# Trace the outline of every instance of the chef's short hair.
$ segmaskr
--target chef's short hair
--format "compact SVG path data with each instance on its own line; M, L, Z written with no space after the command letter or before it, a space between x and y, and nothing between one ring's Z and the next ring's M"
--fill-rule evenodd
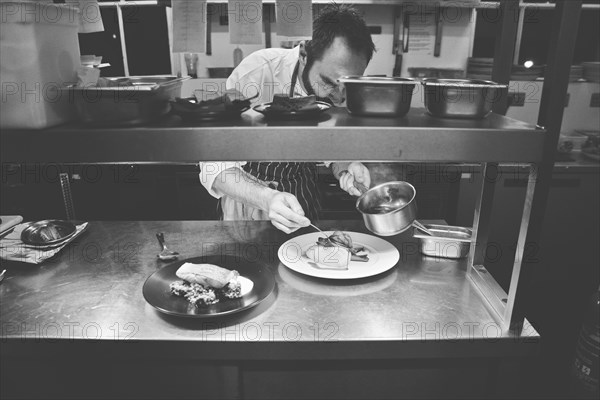
M313 36L306 46L308 55L313 61L321 59L325 51L333 42L335 38L340 37L344 38L350 49L366 57L367 63L371 60L375 47L368 28L365 21L357 10L352 5L332 3L325 8L316 18L313 23Z

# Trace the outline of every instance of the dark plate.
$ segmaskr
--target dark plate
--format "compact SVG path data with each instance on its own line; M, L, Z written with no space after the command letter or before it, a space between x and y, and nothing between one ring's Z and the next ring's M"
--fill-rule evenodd
M35 246L43 246L43 247L60 244L68 239L76 233L76 226L71 222L60 220L43 220L41 221L33 222L21 232L21 239L24 244ZM47 229L51 229L57 233L59 237L52 240L46 240L42 234L42 232Z
M274 289L275 281L272 273L264 263L247 261L241 258L218 255L214 256L200 257L177 261L162 268L151 275L143 285L143 295L146 301L160 312L171 315L192 318L209 318L229 315L256 306L268 296ZM211 263L231 270L236 269L242 277L252 280L253 286L251 291L238 299L221 300L216 304L197 307L188 302L185 298L171 294L169 286L172 282L180 280L175 273L184 262L197 263Z
M254 107L253 109L258 112L262 113L265 117L269 119L280 120L292 120L313 119L319 116L324 112L330 109L331 105L325 102L319 101L315 101L319 108L314 110L290 112L274 111L270 109L272 103L265 103Z
M175 114L180 116L185 122L192 122L215 121L222 121L226 120L239 119L241 116L241 114L249 109L247 106L246 108L230 110L212 111L183 112L174 111Z
M205 107L190 103L188 104L182 104L175 101L171 101L171 111L172 113L180 116L185 122L215 121L236 119L240 118L241 114L249 109L251 107L245 105L235 106L225 108L215 107Z

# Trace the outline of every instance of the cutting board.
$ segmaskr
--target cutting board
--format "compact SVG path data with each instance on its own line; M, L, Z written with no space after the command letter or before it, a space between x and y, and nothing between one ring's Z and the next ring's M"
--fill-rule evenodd
M11 228L16 225L22 222L23 219L22 216L0 216L0 234Z

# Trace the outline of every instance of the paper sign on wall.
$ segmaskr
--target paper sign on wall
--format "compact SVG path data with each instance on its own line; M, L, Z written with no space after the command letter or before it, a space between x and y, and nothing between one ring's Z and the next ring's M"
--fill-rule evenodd
M436 25L436 15L433 13L416 13L409 16L409 41L408 52L410 53L428 55L433 55L435 45Z
M79 8L80 14L80 25L79 32L84 33L103 32L104 28L99 5L97 0L66 0L65 3L73 6Z
M262 14L262 0L228 0L228 12L230 44L262 44L262 25L263 21Z
M206 33L206 0L176 0L172 2L173 6L173 52L194 53L200 53L205 51Z
M285 36L296 39L312 39L312 27L313 17L311 0L276 0L276 14L277 34L280 36Z

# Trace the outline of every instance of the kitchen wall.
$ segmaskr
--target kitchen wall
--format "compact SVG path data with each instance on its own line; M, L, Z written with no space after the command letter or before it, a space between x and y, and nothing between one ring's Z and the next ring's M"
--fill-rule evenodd
M408 67L430 67L465 68L467 58L471 52L474 20L471 16L471 10L465 9L451 8L455 13L448 12L443 28L443 37L440 57L408 53L404 54L402 76L408 76ZM374 34L373 39L377 50L365 73L371 75L391 75L394 66L395 56L392 52L393 42L394 16L394 7L382 5L370 5L368 6L356 6L363 15L368 25L381 27L381 34ZM203 53L199 55L199 77L208 77L207 67L233 67L233 51L237 46L229 43L228 26L219 24L219 12L212 12L211 16L212 42L212 55L208 56ZM272 22L271 27L271 42L273 47L279 47L282 41L286 41L287 37L277 35L277 22ZM264 48L264 38L262 45L239 45L245 56L257 50ZM185 73L182 54L173 62L175 71L181 70Z

